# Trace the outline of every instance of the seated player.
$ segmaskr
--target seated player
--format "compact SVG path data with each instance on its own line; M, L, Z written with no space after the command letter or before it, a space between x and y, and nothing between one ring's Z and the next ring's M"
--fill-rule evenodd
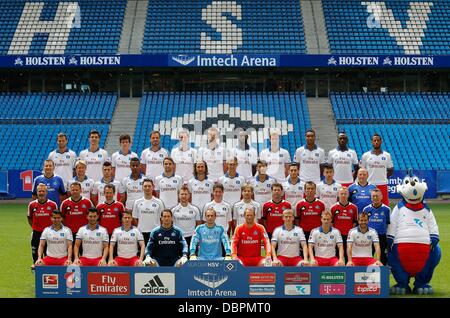
M309 238L309 248L310 264L313 266L345 266L343 244L341 235L338 229L336 229L331 226L332 216L330 212L324 211L321 216L321 220L322 226L314 229L312 231ZM339 260L336 256L336 247L338 247L339 253Z
M141 232L136 227L132 225L132 211L124 211L122 218L122 226L115 229L113 232L110 243L109 252L109 266L141 266L144 258L145 246L143 236ZM117 257L114 259L114 248L117 243ZM137 255L139 250L139 258Z
M255 223L255 210L252 208L247 208L244 214L245 219L245 223L238 226L235 231L232 243L232 258L240 261L245 266L271 266L271 248L269 238L265 229L262 225ZM261 243L264 243L265 257L261 255Z
M308 251L305 236L302 229L294 224L294 213L292 209L288 209L283 212L283 217L284 225L276 228L273 233L271 241L272 243L273 266L309 266L308 257ZM303 252L303 259L300 255L300 248Z
M50 226L45 228L40 238L40 242L38 250L38 258L35 265L48 265L67 266L71 265L72 253L72 243L73 239L71 230L62 224L63 217L61 211L57 210L54 210L51 218L53 224ZM44 249L47 244L46 255L47 256L43 257Z
M76 237L74 249L74 265L89 266L106 266L107 262L109 241L109 236L106 229L98 224L99 213L95 208L91 208L89 211L87 216L88 224L79 228ZM82 246L82 257L79 256L80 248Z
M381 266L380 257L380 246L377 232L373 229L368 227L369 217L367 212L363 211L358 216L358 220L359 226L350 230L347 240L347 251L348 259L347 266L369 266L373 265L377 266ZM375 249L375 254L372 258L372 244Z

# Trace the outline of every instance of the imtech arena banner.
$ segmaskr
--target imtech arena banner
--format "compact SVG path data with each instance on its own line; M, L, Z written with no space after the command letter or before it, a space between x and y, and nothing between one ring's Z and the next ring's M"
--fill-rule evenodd
M99 67L128 67L233 67L250 67L254 68L263 67L290 67L327 68L356 67L379 68L394 68L398 67L405 68L450 68L450 56L390 55L368 55L364 56L348 55L315 55L311 54L299 55L244 54L181 54L169 55L165 54L149 55L135 55L125 54L123 55L61 55L57 56L43 55L21 56L17 55L5 56L0 56L0 68L36 68Z
M36 297L41 298L60 298L75 297L80 298L97 297L142 298L148 297L181 298L280 298L300 298L323 297L354 298L389 297L389 267L259 267L242 267L237 261L189 261L182 268L166 267L83 267L71 266L67 267L49 266L42 266L36 267L35 279Z
M432 170L414 170L413 173L422 181L426 182L428 189L425 194L425 198L437 198L437 175L436 171ZM398 199L403 198L396 192L396 185L401 184L404 178L407 174L407 170L394 170L394 174L388 179L388 190L390 198Z

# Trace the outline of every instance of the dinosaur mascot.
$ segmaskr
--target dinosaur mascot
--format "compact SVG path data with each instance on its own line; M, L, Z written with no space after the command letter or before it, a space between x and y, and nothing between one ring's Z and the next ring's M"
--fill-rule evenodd
M427 189L426 182L421 182L418 177L413 175L411 168L407 175L403 180L402 184L397 186L397 192L404 198L394 208L391 215L387 234L388 244L388 263L390 267L397 284L391 287L391 294L404 294L411 293L411 289L409 283L411 277L415 277L414 286L412 292L416 294L432 294L433 290L429 283L431 281L433 273L441 258L441 250L439 244L439 236L438 227L434 216L431 210L423 201L424 195Z

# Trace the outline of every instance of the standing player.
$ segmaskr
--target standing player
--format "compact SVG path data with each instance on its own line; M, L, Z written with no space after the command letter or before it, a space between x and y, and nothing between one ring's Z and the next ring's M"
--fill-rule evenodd
M133 207L134 202L138 199L143 197L143 184L144 176L140 170L140 163L138 158L135 157L130 159L130 165L131 175L126 176L122 181L122 188L124 192L124 196L126 199L126 209L131 211Z
M294 157L294 161L299 163L300 167L300 180L304 183L308 181L312 181L317 185L320 181L320 177L322 173L323 166L325 163L325 154L324 150L316 145L315 142L316 138L315 131L311 129L308 129L305 134L306 144L298 148L295 153Z
M174 222L174 225L178 227L182 230L183 235L186 240L188 246L190 246L191 238L194 232L196 227L200 225L202 222L200 210L195 206L189 203L190 194L188 189L186 185L183 185L179 192L179 204L175 207L172 210Z
M27 216L28 222L32 229L32 236L31 241L33 264L30 269L34 269L34 265L38 258L38 250L41 236L44 229L52 224L52 212L58 208L56 203L48 199L47 196L48 191L46 184L41 183L36 186L37 199L29 203L28 208Z
M305 236L302 229L294 224L294 211L290 209L283 211L283 217L284 225L275 229L271 240L272 246L273 266L309 266L308 257L308 250ZM303 259L300 255L300 250L303 250Z
M94 187L92 191L91 200L95 206L96 205L105 202L104 190L106 185L113 184L116 191L114 194L115 198L123 203L124 203L126 198L123 195L125 191L123 188L121 183L117 180L115 180L112 174L112 166L110 162L107 161L103 163L102 171L103 177L101 180L95 182Z
M143 262L145 250L144 240L142 235L138 229L132 225L132 216L130 211L124 211L122 218L122 226L116 228L112 234L109 249L109 266L143 266ZM114 248L117 243L117 257L114 259ZM137 255L139 252L139 258Z
M368 183L368 171L364 168L360 168L357 173L357 181L348 188L349 192L349 201L356 205L358 209L358 212L362 212L365 207L371 204L371 191L377 188L376 186Z
M270 148L262 150L260 154L260 159L265 161L268 163L268 167L267 174L278 182L281 183L285 181L288 173L288 165L291 161L290 155L288 151L284 148L280 148L280 133L279 129L271 129L270 134Z
M316 189L316 185L311 181L307 181L305 184L305 198L301 201L297 203L295 210L298 223L303 230L305 234L305 236L309 238L310 232L315 228L321 226L321 215L325 208L325 204L320 200L315 197Z
M272 200L264 203L262 211L262 223L267 231L270 239L275 228L283 225L283 211L292 208L291 204L283 199L283 186L279 183L274 183L271 188L272 192Z
M102 166L104 162L108 160L108 152L100 147L100 141L101 135L96 129L92 129L89 134L89 141L90 145L89 148L84 150L80 152L79 157L80 159L85 161L87 165L87 169L86 174L89 178L99 182L102 177Z
M60 176L63 179L65 186L68 186L68 182L72 179L73 175L74 164L76 159L76 153L72 150L67 147L68 141L67 135L64 133L59 133L57 136L57 149L53 150L47 158L53 160L55 167L55 174Z
M224 260L229 260L231 257L231 253L230 244L226 233L222 226L216 225L215 221L216 219L216 213L214 209L210 208L205 211L206 223L198 226L195 230L190 245L190 260L223 260L222 250L225 250L226 255Z
M344 251L342 238L339 230L331 226L332 216L330 212L324 211L321 216L321 221L322 225L311 232L308 243L310 262L311 266L345 266ZM336 247L338 248L339 254L339 258L336 257Z
M157 196L163 201L164 205L167 209L171 209L175 207L178 203L178 192L183 184L183 180L181 176L175 175L175 165L173 159L169 157L167 157L163 160L164 170L163 174L155 178L155 188Z
M217 224L223 227L229 236L233 227L232 211L231 207L227 202L223 201L223 196L224 188L222 184L216 183L213 187L213 200L204 206L203 216L203 220L206 221L206 215L205 213L207 209L211 208L215 210L217 219Z
M120 150L114 153L111 158L111 163L113 168L113 172L114 178L120 182L122 182L125 177L129 176L131 172L130 167L130 160L133 158L137 158L138 156L137 154L131 151L131 137L127 134L119 136L119 140L120 146Z
M255 212L252 208L248 208L245 212L245 223L238 226L234 234L232 242L232 258L240 261L243 266L271 266L271 247L269 238L265 229L262 225L255 223ZM265 257L261 255L261 244L264 244L265 253Z
M163 162L164 158L168 157L168 151L160 146L160 133L157 131L152 131L150 134L150 140L151 146L143 150L141 154L141 172L145 174L145 176L150 177L152 180L163 172Z
M211 201L213 188L214 183L208 179L207 175L208 173L208 167L204 161L199 161L194 164L194 178L190 179L188 183L188 188L192 195L191 203L200 209L202 212L205 204Z
M219 179L218 183L222 184L224 187L224 201L225 201L232 206L241 200L241 188L245 183L245 179L236 172L237 166L238 165L236 156L233 158L229 158L226 163L227 167L227 173Z
M187 183L193 176L193 170L194 164L197 160L197 150L191 147L189 143L189 132L184 130L179 133L179 145L173 148L170 155L173 159L175 163L176 167L176 174L183 178L183 183Z
M198 156L199 160L203 160L208 166L208 178L214 183L218 181L220 177L224 176L225 166L225 150L220 146L219 133L216 127L212 127L208 129L208 145L199 149Z
M75 164L75 176L69 181L68 185L68 189L70 189L70 185L74 182L79 182L81 185L82 189L81 194L83 198L87 199L91 199L91 194L94 188L94 184L95 184L94 180L90 179L86 176L86 167L87 167L86 163L82 160L78 160Z
M238 142L235 148L230 151L229 156L230 158L236 157L238 162L237 171L247 182L251 181L256 171L256 166L258 159L258 154L256 149L252 147L248 144L248 138L249 136L247 132L241 130L238 137Z
M255 178L251 183L254 189L254 197L255 201L262 205L266 202L270 201L272 197L272 192L271 190L272 186L276 181L272 178L267 175L267 162L259 160L257 164L257 169L258 173Z
M88 224L85 226L80 227L76 235L74 250L74 265L89 266L106 266L107 262L109 241L109 236L106 229L98 224L98 220L99 216L98 211L94 208L89 210L87 218ZM83 252L82 256L80 256L80 247L82 247Z
M104 189L105 202L99 204L96 208L100 214L100 219L99 223L107 229L109 235L112 235L114 229L121 225L121 221L122 215L125 210L124 206L121 202L114 200L115 186L112 184L106 184Z
M160 225L160 216L163 210L165 209L164 204L161 200L153 196L153 192L154 186L152 180L148 178L144 179L142 184L144 196L141 198L136 200L133 205L132 213L134 224L138 227L139 231L143 234L145 245L148 243L150 236L151 231Z
M368 225L371 229L372 228L377 231L378 236L381 250L381 254L380 259L383 264L387 266L387 230L390 223L390 208L382 203L382 194L380 189L376 188L371 193L372 204L364 208L362 212L366 212L369 218Z
M334 169L335 173L335 180L343 186L349 187L354 181L356 177L356 173L358 168L358 160L356 152L347 146L348 142L348 138L346 132L340 132L338 135L338 147L329 151L328 158L328 163L332 165Z
M337 202L338 198L338 192L341 187L341 185L334 180L334 170L332 165L325 164L323 168L324 180L318 184L316 192L317 196L325 205L326 210L330 211L331 207Z
M261 212L262 208L260 204L252 199L253 192L253 188L250 184L245 184L242 188L242 197L243 197L241 201L234 204L233 209L233 219L234 223L233 226L233 230L237 226L241 224L245 223L245 219L244 215L246 208L253 208L256 214L255 219L257 224L261 218Z
M54 163L51 159L44 160L44 169L43 174L35 178L33 184L32 199L35 200L37 196L36 188L38 184L42 183L47 186L48 193L47 195L49 199L53 201L59 206L63 200L67 197L67 193L65 188L65 184L63 180L60 176L54 174Z
M72 242L73 240L72 233L69 228L64 226L62 223L63 218L59 210L54 210L52 213L52 225L45 228L41 236L38 251L38 258L35 265L39 266L40 265L67 266L71 265L72 253ZM44 249L47 244L46 255L44 258Z
M376 185L381 191L383 195L383 204L389 207L388 186L388 177L392 176L394 169L393 162L391 156L388 152L382 150L381 146L382 142L381 136L375 133L372 138L372 142L373 150L365 153L364 153L361 159L361 166L367 169L369 175L367 180L372 184Z
M303 199L304 183L300 181L299 174L299 164L294 162L289 164L289 176L286 181L283 185L285 196L285 200L289 202L294 208L297 203Z
M347 255L348 259L347 266L369 266L373 265L378 266L384 265L380 261L380 246L377 233L374 229L368 227L368 214L364 211L358 215L358 220L359 226L350 230L347 240ZM375 249L375 253L374 258L372 255L372 245Z

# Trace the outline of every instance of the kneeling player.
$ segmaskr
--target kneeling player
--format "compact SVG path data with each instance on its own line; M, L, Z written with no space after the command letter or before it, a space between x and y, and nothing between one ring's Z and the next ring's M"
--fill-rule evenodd
M271 248L269 239L266 230L262 225L255 223L255 210L251 207L246 209L244 213L245 223L238 226L235 231L232 244L232 258L240 261L245 266L271 266ZM261 256L261 243L263 243L266 255L265 257Z
M292 209L288 209L283 212L283 217L284 225L276 228L273 233L271 241L273 258L273 266L309 266L308 257L308 252L305 235L302 229L294 224L294 213ZM300 247L303 251L303 259L300 255Z
M49 265L68 266L71 264L72 254L72 244L73 240L72 233L69 228L61 224L63 219L61 211L57 210L54 210L51 218L53 225L45 228L40 238L40 242L38 250L38 258L35 265ZM47 245L46 254L47 256L43 257L44 251L46 243Z
M332 216L329 211L323 211L321 217L322 226L314 229L312 231L309 238L309 248L310 264L313 266L345 266L343 242L341 235L338 229L331 227ZM339 260L336 256L336 247L338 247L339 253Z
M347 251L348 259L347 266L369 266L373 265L377 266L381 266L380 257L380 246L377 232L373 229L368 227L369 218L367 212L364 211L359 214L358 219L359 226L350 230L347 240ZM372 244L375 249L375 254L372 258Z
M76 239L74 249L74 264L84 266L103 266L107 265L109 238L106 228L98 225L98 220L99 216L98 212L95 208L91 208L88 213L87 220L88 218L88 224L84 226L80 227L76 235ZM83 256L79 257L80 246L81 248L82 246Z
M137 228L132 225L132 211L124 211L122 218L122 226L115 229L113 232L110 243L109 252L109 266L141 266L144 258L145 246L143 236L141 232ZM113 259L114 251L114 247L117 242L117 257ZM137 257L138 249L139 245L139 257Z

